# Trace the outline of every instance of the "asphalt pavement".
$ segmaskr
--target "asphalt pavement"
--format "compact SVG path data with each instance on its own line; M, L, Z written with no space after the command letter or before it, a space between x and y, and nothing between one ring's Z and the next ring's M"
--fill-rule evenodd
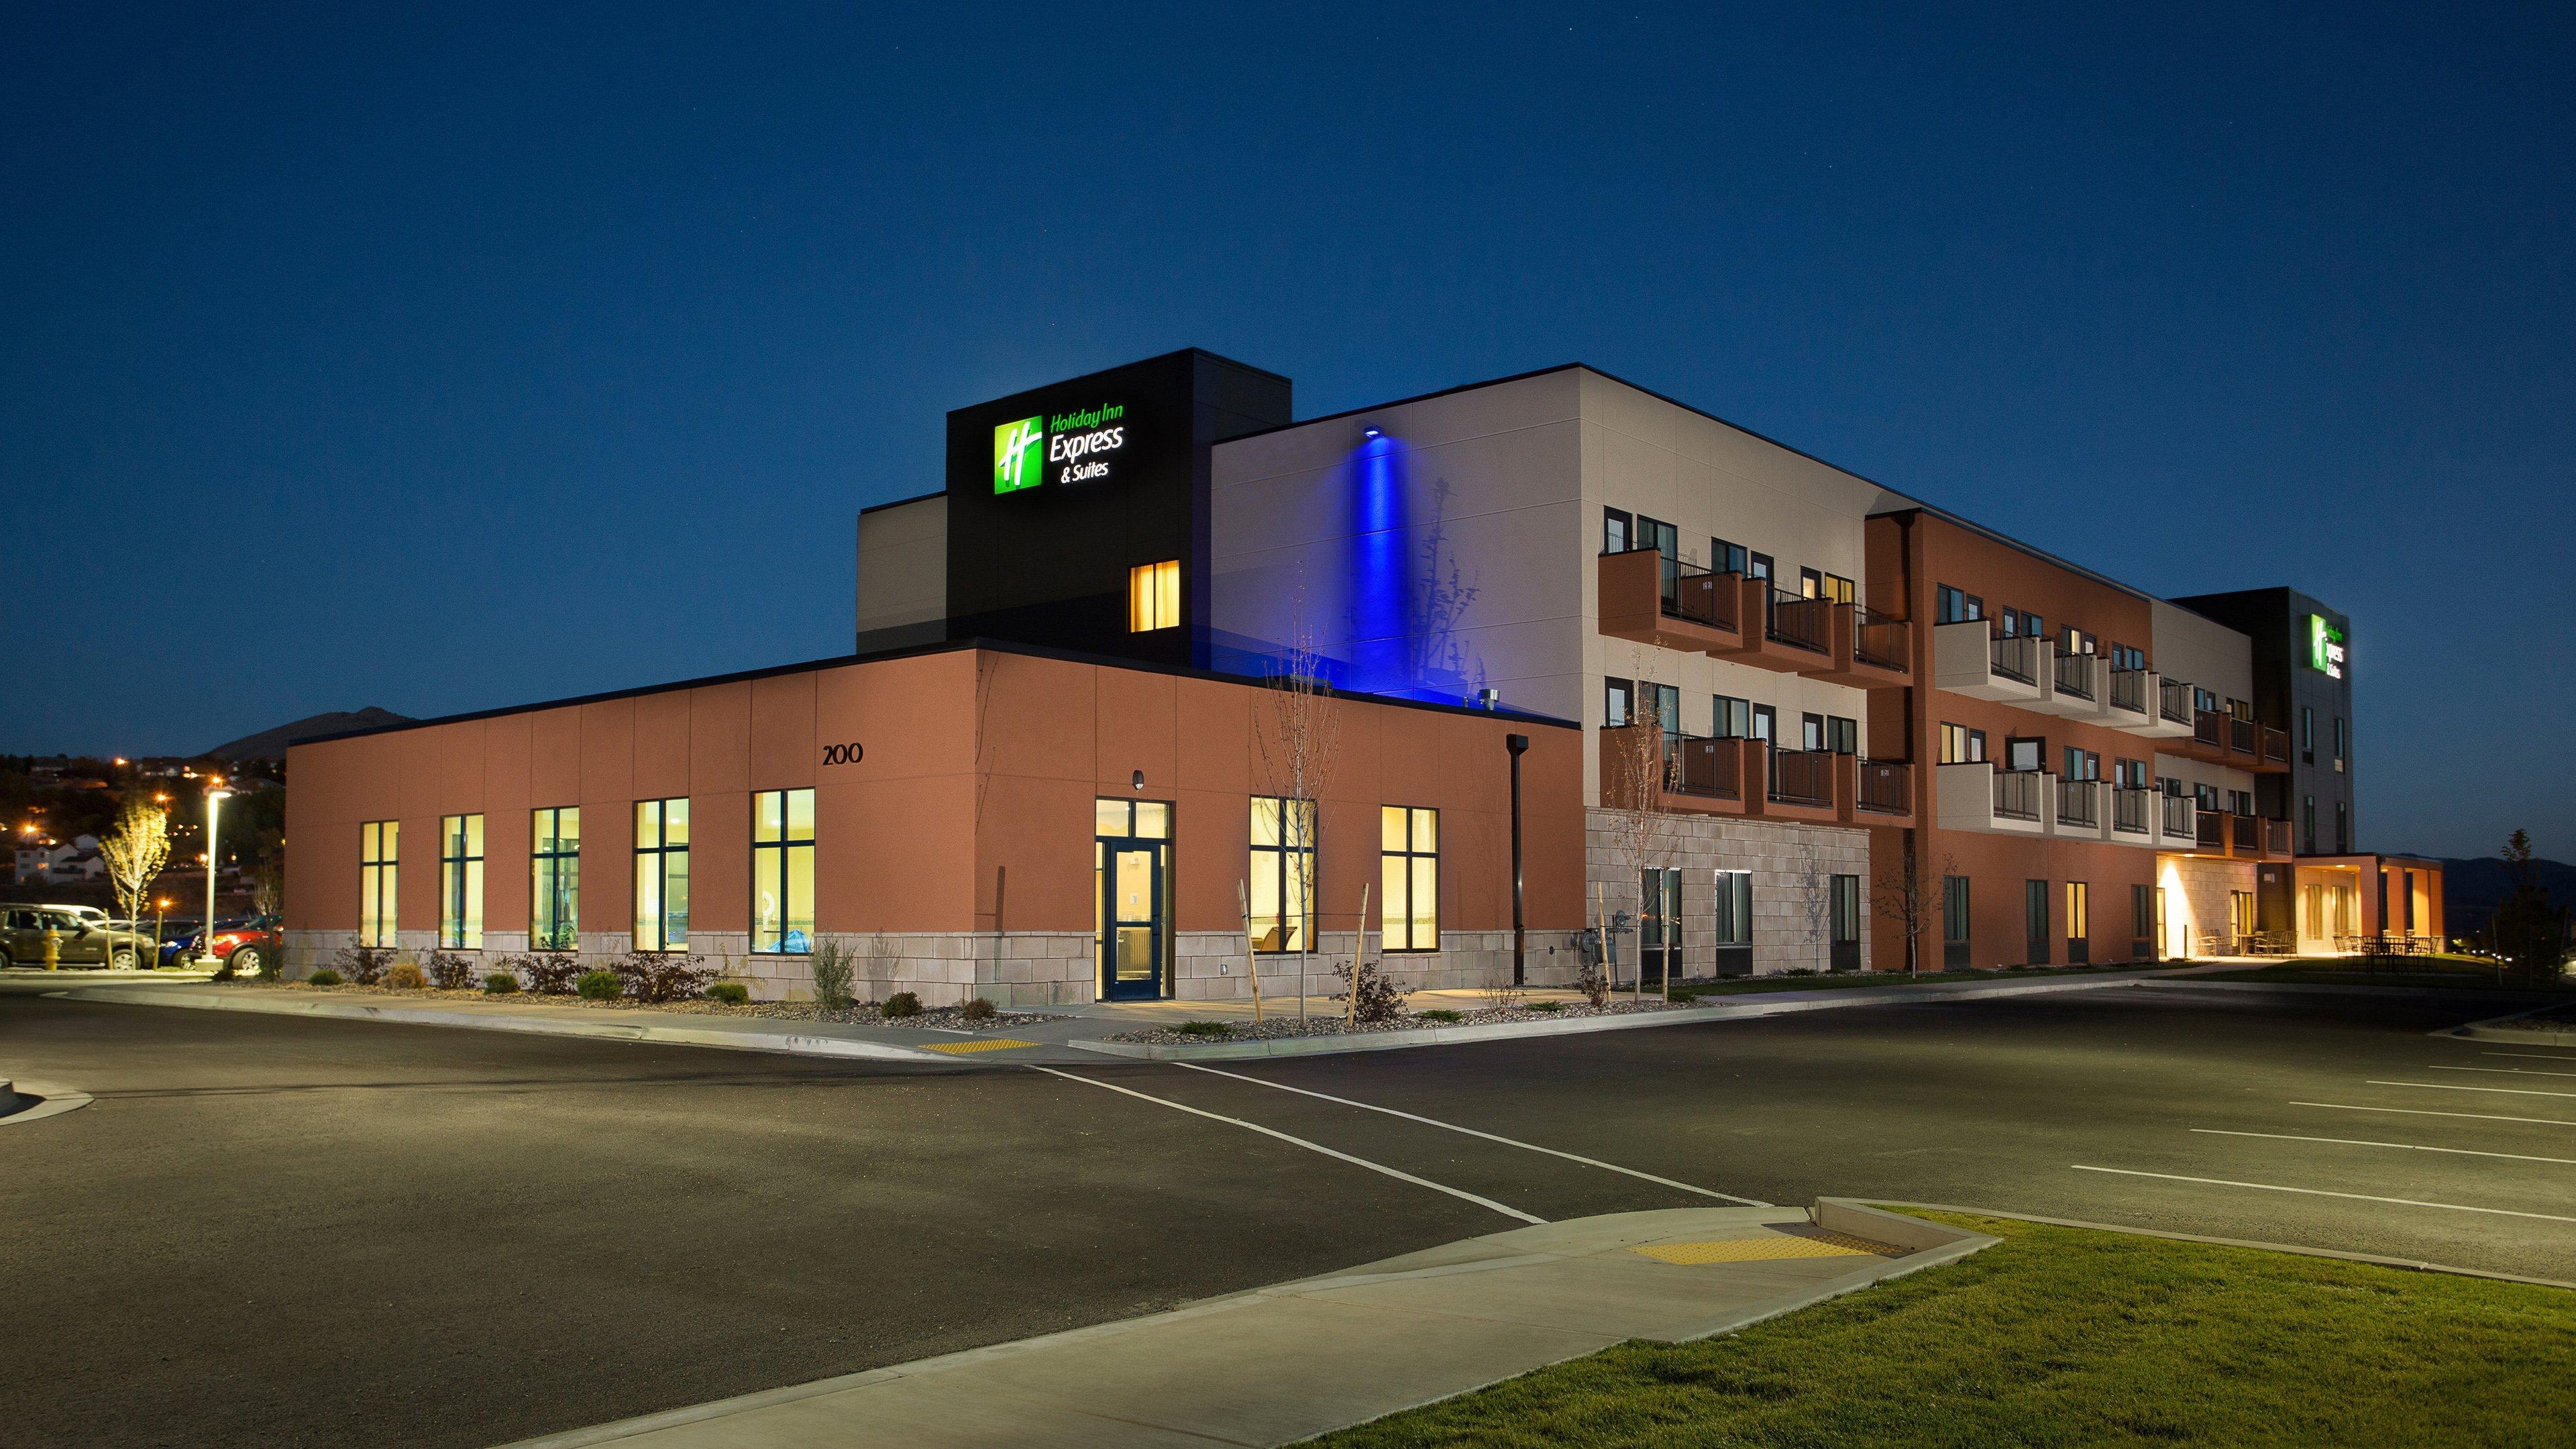
M1837 1195L1933 1201L2386 1254L2576 1280L2576 1074L2576 1054L2428 1037L2430 1029L2506 1009L2494 997L2352 998L2165 986L2011 1000L1870 1007L1704 1026L1255 1064L920 1068L416 1027L0 997L0 1073L65 1082L95 1094L91 1107L0 1133L0 1280L11 1285L0 1414L10 1444L488 1444L1132 1315L1494 1232L1534 1218Z

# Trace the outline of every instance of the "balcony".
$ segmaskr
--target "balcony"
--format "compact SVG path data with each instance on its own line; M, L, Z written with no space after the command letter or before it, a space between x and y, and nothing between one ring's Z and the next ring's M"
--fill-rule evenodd
M1746 754L1763 748L1760 741L1665 735L1656 724L1648 723L1599 730L1600 796L1603 806L1619 809L1645 808L1679 814L1745 814L1742 783L1746 777Z
M1767 786L1759 813L1767 818L1835 822L1841 817L1837 804L1836 777L1841 764L1854 758L1822 750L1770 750Z
M1655 548L1600 555L1596 567L1596 608L1601 632L1609 636L1694 653L1733 654L1745 646L1739 625L1744 581L1736 574L1721 574L1666 558Z
M2121 723L2120 727L2142 735L2159 738L2178 739L2193 736L2195 721L2192 687L2187 683L2148 671L2146 697L2149 706L2142 720L2134 723Z
M2274 820L2256 816L2230 814L2225 817L2229 824L2227 847L2230 857L2246 860L2285 859L2290 857L2290 829L2288 820Z
M2257 726L2257 754L2252 768L2263 773L2286 773L2290 768L2290 744L2288 731L2265 725Z
M1934 626L1933 670L1935 687L1969 697L2031 706L2053 690L2053 651L2047 640L1994 635L1989 621L1971 620Z
M2046 835L2054 802L2048 776L2038 771L2000 771L1992 760L1939 765L1934 776L1934 804L1936 821L1941 828L2030 836Z
M2187 796L2160 795L2157 804L2155 842L2160 849L2190 851L2198 848L2198 833L2195 802Z
M2112 792L2113 808L2111 825L2112 839L2127 843L2153 846L2155 833L2154 816L2160 798L2155 791L2141 787L2117 787Z
M2104 834L2100 796L2104 785L2098 780L2060 780L2056 784L2056 810L2051 833L2062 837L2100 839Z
M1914 811L1911 762L1862 760L1857 763L1855 810L1857 823L1880 824L1910 824Z
M2107 661L2096 655L2058 653L2052 645L2047 651L2046 685L2039 699L2027 702L2027 707L2045 713L2078 718L2096 718L2103 714L2102 700L2107 694ZM2033 640L2004 641L2023 643L2047 643Z
M2112 668L2106 671L2107 692L2101 702L2100 722L2121 730L2142 735L2154 733L2155 705L2159 692L2160 678L2153 670Z
M1798 672L1829 682L1862 688L1900 687L1913 682L1910 621L1888 618L1860 605L1835 603L1828 617L1829 659L1818 664L1802 665Z

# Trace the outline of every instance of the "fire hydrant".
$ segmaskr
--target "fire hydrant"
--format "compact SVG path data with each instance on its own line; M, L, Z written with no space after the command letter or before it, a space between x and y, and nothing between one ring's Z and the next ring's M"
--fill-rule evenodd
M49 925L44 933L43 950L43 968L49 971L59 969L61 933L58 928Z

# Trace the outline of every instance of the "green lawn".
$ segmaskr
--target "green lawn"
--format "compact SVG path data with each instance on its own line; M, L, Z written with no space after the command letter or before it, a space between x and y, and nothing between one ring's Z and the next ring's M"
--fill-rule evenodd
M1637 1342L1312 1441L1336 1449L1388 1446L1861 1446L2146 1445L2563 1446L2576 1441L2576 1291L1984 1218L1928 1214L2005 1240L1964 1262L1911 1275L1726 1337L1673 1346Z
M2012 969L1985 971L1928 971L1913 975L1897 972L1854 972L1802 975L1785 974L1728 978L1714 982L1676 983L1673 990L1674 999L1784 991L1887 987L1973 981L2013 981L2102 974L2111 971L2151 970L2182 963L2116 964L2092 967Z

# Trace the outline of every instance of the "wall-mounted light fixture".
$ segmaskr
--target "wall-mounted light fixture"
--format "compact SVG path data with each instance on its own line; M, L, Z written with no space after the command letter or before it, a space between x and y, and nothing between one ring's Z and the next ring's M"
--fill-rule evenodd
M1139 793L1143 790L1145 781L1144 772L1140 769L1132 772L1131 781L1132 788Z
M1383 436L1382 430L1374 426L1369 426L1363 429L1363 439L1374 440Z

